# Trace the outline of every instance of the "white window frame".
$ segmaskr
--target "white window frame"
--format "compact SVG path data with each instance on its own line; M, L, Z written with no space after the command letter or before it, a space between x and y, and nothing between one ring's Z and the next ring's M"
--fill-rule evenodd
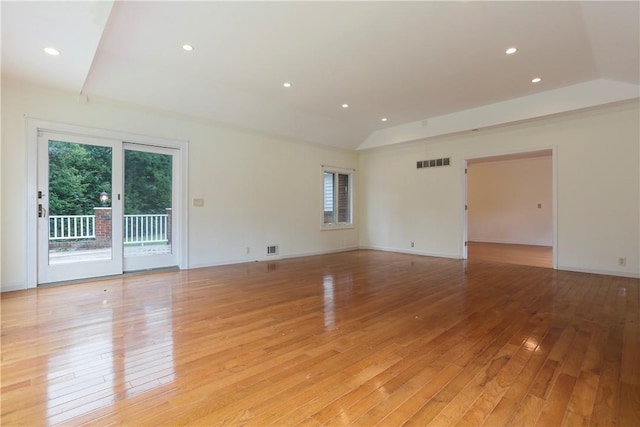
M321 192L321 230L351 229L355 227L354 220L355 214L354 216L355 174L355 169L342 168L329 166L322 166L321 183L322 181ZM341 174L348 175L349 210L349 222L341 222L325 223L324 217L325 199L325 173ZM339 181L335 178L333 191L334 197L338 194L337 186ZM337 219L337 207L334 203L334 214Z

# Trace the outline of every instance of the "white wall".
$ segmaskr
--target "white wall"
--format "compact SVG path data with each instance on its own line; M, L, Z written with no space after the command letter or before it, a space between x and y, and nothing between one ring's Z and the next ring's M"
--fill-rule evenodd
M638 100L511 125L363 151L359 157L360 183L360 244L364 247L421 253L457 258L462 254L464 198L463 159L511 153L521 151L554 150L556 168L557 220L557 246L558 268L572 270L615 274L636 277L640 276L640 165L638 161L640 141L640 114ZM416 170L416 161L451 156L452 166ZM618 266L618 257L627 257L627 266ZM410 241L415 241L415 248L410 247Z
M176 115L119 104L104 100L91 100L87 105L79 104L74 95L27 86L4 80L2 88L2 104L1 237L2 290L21 289L26 286L27 170L27 153L25 135L25 117L103 129L189 141L189 199L205 198L205 207L194 207L189 202L189 268L265 258L267 245L278 244L281 257L329 252L358 246L358 229L321 231L322 211L322 164L354 169L357 165L357 153L338 149L289 141L256 133L200 122ZM251 254L246 254L246 247L251 247Z
M544 157L468 163L467 188L468 220L467 218L468 241L551 246L553 231L552 194L552 157Z
M320 253L358 246L459 258L462 253L463 204L463 159L553 148L556 167L558 268L640 277L640 114L638 100L517 124L353 153L337 149L304 144L107 101L92 100L86 105L77 103L75 96L4 81L2 86L1 171L1 282L3 290L24 288L26 279L27 167L25 116L51 121L189 141L189 199L205 198L204 208L189 207L189 267L254 260L263 254L267 244L279 244L282 257ZM321 164L357 169L356 214L359 218L357 229L321 231L322 186ZM452 166L416 170L415 161L451 156ZM627 257L627 266L617 266L618 257ZM249 245L253 253L244 253Z

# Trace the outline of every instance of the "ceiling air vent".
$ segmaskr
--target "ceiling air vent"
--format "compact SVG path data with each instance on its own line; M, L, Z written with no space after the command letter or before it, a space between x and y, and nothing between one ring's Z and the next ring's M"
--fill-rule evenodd
M276 245L270 245L272 246L267 246L267 255L277 255L278 253L278 246Z
M418 169L423 168L438 167L443 166L450 166L450 158L448 157L446 158L434 159L419 161L417 161L417 167Z

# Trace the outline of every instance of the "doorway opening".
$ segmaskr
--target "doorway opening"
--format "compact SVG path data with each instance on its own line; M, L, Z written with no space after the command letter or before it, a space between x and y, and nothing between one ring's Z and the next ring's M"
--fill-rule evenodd
M479 158L467 159L465 167L465 242L463 258L467 259L555 268L555 180L553 151L548 149L538 151L515 153Z

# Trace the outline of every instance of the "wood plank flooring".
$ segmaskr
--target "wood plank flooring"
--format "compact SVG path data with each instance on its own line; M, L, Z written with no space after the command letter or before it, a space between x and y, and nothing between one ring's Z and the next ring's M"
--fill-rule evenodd
M358 251L312 257L141 275L2 294L1 420L2 426L77 425L232 425L265 426L373 425L548 426L557 425L640 426L640 334L639 280L473 260L462 261L371 251Z
M541 246L529 245L496 243L476 242L467 242L468 248L468 259L473 260L495 262L553 268L552 251L552 246Z

